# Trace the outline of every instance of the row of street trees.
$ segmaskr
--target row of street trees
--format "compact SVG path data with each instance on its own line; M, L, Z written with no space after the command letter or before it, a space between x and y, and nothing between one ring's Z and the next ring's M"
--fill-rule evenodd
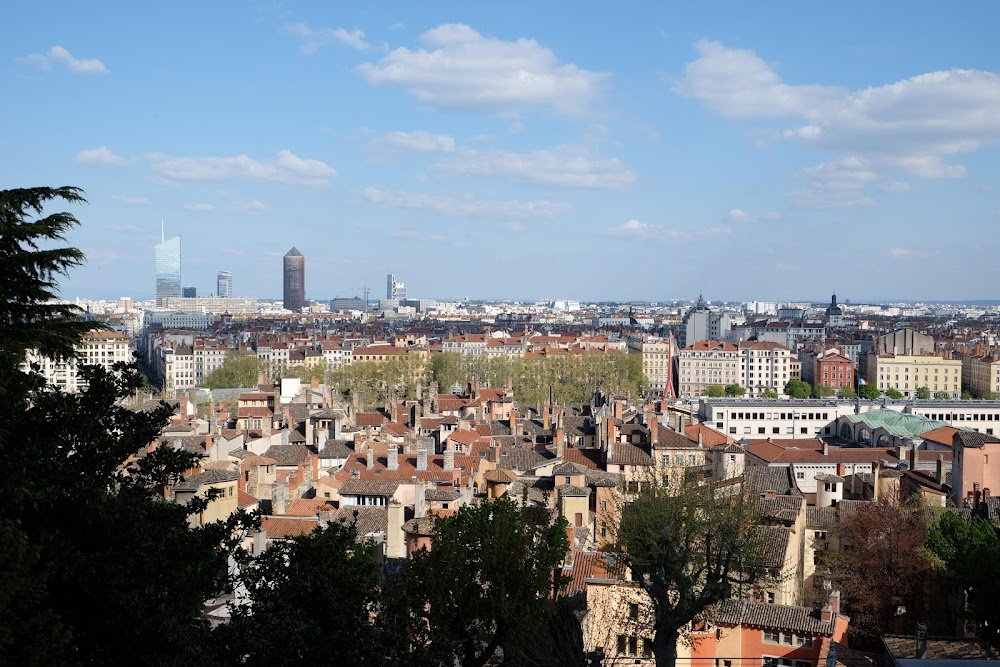
M591 351L580 354L569 354L529 358L464 354L449 352L433 354L430 364L430 376L446 392L454 385L462 385L475 378L484 386L501 387L512 381L515 395L521 403L531 405L547 402L549 386L553 386L556 402L564 404L589 402L596 388L601 387L615 393L626 393L635 397L641 396L647 388L640 355Z

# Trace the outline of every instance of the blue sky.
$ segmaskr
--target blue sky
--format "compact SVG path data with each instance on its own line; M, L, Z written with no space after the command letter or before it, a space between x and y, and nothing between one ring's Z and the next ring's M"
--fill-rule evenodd
M70 237L89 257L64 288L65 296L149 298L153 293L152 249L164 220L168 235L182 235L184 284L213 293L217 271L230 270L236 294L281 297L281 256L294 245L307 257L307 298L357 295L364 284L380 295L389 271L407 283L410 294L419 297L629 299L709 298L714 299L824 299L833 291L851 300L993 298L1000 271L1000 55L995 34L1000 4L913 2L775 3L531 2L309 3L305 2L49 3L16 3L0 28L0 75L5 93L0 178L5 187L71 184L85 188L90 204L75 211L84 224Z

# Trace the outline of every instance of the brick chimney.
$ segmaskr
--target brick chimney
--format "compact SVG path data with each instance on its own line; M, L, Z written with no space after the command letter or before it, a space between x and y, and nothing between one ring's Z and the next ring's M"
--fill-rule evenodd
M551 426L550 406L547 403L543 408L543 426L542 424L544 430L549 430Z
M417 450L417 456L416 471L427 471L428 453L426 449L422 447Z
M373 448L369 443L366 453L366 466L368 470L373 470L376 456Z
M512 435L517 436L517 411L516 406L512 406L509 418L509 427L511 431Z
M821 447L822 451L822 455L825 457L829 455L829 445L827 441L823 440L822 443Z
M833 615L835 616L840 614L841 600L841 596L840 591L836 590L831 591L829 596L828 603L831 609Z
M916 472L918 464L917 451L917 446L914 444L910 450L909 457L909 467L911 471Z
M391 471L397 471L399 466L398 453L398 446L394 445L387 448L387 469Z
M443 455L444 459L443 468L446 472L450 472L454 470L455 466L455 452L452 450L446 450Z
M945 471L944 454L938 454L936 462L936 480L939 485L943 485L945 482Z

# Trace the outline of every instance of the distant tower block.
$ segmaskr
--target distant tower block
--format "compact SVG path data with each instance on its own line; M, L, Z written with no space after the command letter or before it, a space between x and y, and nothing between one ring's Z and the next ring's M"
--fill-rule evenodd
M300 312L305 305L305 257L294 247L283 257L283 304L285 309L295 312Z
M388 274L387 279L386 300L399 300L406 299L407 295L405 283L396 280L395 276L392 274Z
M232 276L230 272L226 271L220 271L217 278L217 296L224 298L231 298L233 293L232 286Z
M180 297L182 293L181 288L181 240L179 236L169 239L165 238L161 228L161 243L157 244L154 249L155 292L156 306L164 306L168 297Z

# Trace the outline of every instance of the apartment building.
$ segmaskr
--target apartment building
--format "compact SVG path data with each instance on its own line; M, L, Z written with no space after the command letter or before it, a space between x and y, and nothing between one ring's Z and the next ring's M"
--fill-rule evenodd
M674 345L673 341L670 337L664 338L647 336L640 338L629 338L628 343L628 353L641 355L643 372L651 390L661 395L668 396L673 396L673 367Z
M699 341L678 352L678 388L680 397L688 397L706 395L708 386L737 384L745 388L749 397L762 396L767 390L782 393L786 384L797 376L797 371L792 367L798 363L787 347L770 341L732 343L717 341Z
M95 331L85 336L76 348L78 359L56 360L33 353L29 353L23 368L27 369L30 365L36 365L48 384L67 393L77 393L86 389L87 385L79 373L78 365L96 365L110 371L115 363L132 361L132 349L127 338L123 335L112 331Z
M865 376L867 381L876 385L881 392L894 389L900 392L904 398L914 398L918 389L925 387L933 394L939 392L946 392L952 397L957 398L961 395L963 362L959 359L949 359L934 355L894 354L877 353L873 351L866 357Z
M961 359L962 365L962 379L965 386L976 398L1000 396L1000 359L992 355L978 356L963 355Z
M724 386L729 384L740 383L742 378L742 366L740 349L735 343L712 341L699 341L688 346L678 352L677 374L678 380L678 395L682 397L701 396L707 394L707 388L712 385Z
M739 347L741 366L741 379L737 382L747 389L747 397L761 396L768 390L781 394L789 380L793 379L792 354L789 348L781 344L769 341L741 342Z
M199 387L205 378L224 364L229 349L227 346L214 342L196 340L193 347L194 355L195 382Z

